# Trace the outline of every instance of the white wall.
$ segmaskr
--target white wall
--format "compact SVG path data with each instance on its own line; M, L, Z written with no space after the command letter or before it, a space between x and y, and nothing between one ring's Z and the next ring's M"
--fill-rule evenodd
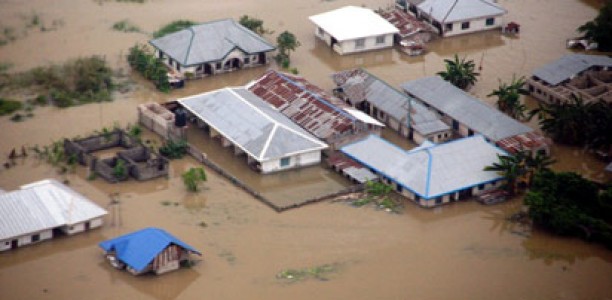
M486 26L486 18L482 18L470 20L469 21L470 24L468 29L462 29L461 26L463 22L456 22L452 23L453 25L452 31L446 31L446 24L442 25L443 30L445 30L443 36L448 37L446 36L451 36L470 33L479 31L488 30L501 27L503 21L502 16L494 17L494 24L490 26Z
M53 231L51 230L47 230L27 235L4 240L0 241L0 251L10 250L12 241L16 239L18 240L18 248L23 246L40 242L46 240L53 238ZM32 242L32 236L37 234L39 235L39 240L35 242Z
M339 42L340 47L339 52L335 49L339 54L345 54L361 52L381 49L388 48L393 46L393 40L394 34L386 34L385 37L384 43L378 44L376 42L376 36L369 37L365 38L364 47L356 47L356 40L348 40Z
M261 162L261 169L263 174L300 167L312 165L320 163L321 157L321 150L316 150L295 155L290 157L290 160L288 165L281 167L281 159L277 159Z

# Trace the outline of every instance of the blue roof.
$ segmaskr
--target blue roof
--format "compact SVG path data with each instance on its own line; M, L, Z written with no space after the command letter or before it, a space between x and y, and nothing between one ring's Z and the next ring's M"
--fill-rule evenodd
M198 254L201 255L199 251L179 240L162 229L150 227L112 239L99 243L99 246L106 251L116 251L116 257L127 265L139 272L143 271L153 260L156 256L170 245L174 244Z

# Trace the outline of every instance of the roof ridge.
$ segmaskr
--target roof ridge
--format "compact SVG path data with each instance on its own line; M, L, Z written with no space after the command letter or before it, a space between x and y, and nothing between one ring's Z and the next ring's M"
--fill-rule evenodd
M228 19L231 20L234 25L236 25L236 29L237 28L258 39L265 43L274 49L276 49L277 48L261 36L257 34L253 31L247 28L238 22L237 22L233 19Z
M429 150L437 145L433 145L435 146L428 147L424 149L423 149L427 154L428 158L427 175L426 181L425 192L426 197L427 197L431 196L429 195L431 180L432 172L432 168L433 154Z
M484 0L478 0L481 2L485 3L485 4L493 7L499 9L504 10L502 11L507 12L506 9L498 5L497 4L490 1Z
M193 41L195 37L195 32L193 29L194 25L189 27L185 29L191 33L191 37L189 43L185 56L183 63L183 65L187 66L187 63L190 53L192 47Z
M274 123L274 125L271 131L268 136L267 140L259 155L259 159L261 160L265 157L265 153L266 153L277 130L279 126L279 124L278 123Z
M442 20L442 23L445 22L445 21L450 14L453 10L457 4L459 0L454 0L454 2L449 9L445 15Z

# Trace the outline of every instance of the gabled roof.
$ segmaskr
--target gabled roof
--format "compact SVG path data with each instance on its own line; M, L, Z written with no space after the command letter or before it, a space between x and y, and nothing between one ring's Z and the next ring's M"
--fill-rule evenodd
M488 0L425 0L416 5L419 9L419 10L429 15L440 23L447 23L480 18L497 16L506 14L508 12L498 5Z
M426 135L439 132L450 130L450 127L441 120L438 115L427 108L421 103L392 87L382 80L363 69L357 69L347 70L333 74L332 77L337 86L341 87L351 102L355 104L360 102L367 101L371 103L381 111L397 120L403 124L410 122L410 126L422 135Z
M367 115L357 112L341 100L331 96L318 87L301 77L270 70L258 79L247 85L247 89L270 104L279 111L306 130L317 137L324 140L332 137L337 134L349 133L355 128L354 123L365 123L383 127L384 125Z
M285 116L274 109L257 96L244 88L226 88L180 99L177 101L189 111L212 127L229 140L258 161L263 161L280 158L299 153L324 149L328 146L295 124Z
M350 40L360 38L375 36L398 33L400 31L390 23L370 9L361 7L351 6L345 6L345 7L308 17L313 23L327 32L339 41Z
M568 79L577 74L595 66L604 67L612 67L612 58L602 55L569 54L556 60L533 71L533 76L534 76L546 82L551 85L556 85Z
M438 76L431 76L407 82L400 86L411 95L465 125L478 133L495 142L505 138L533 131L530 127L519 122L509 117L498 110L473 97L462 90L449 83Z
M189 66L203 63L223 60L233 49L238 49L248 54L272 51L276 48L258 35L231 19L223 19L190 27L149 41L151 45L160 50L184 66Z
M470 187L503 179L496 172L484 171L484 167L499 161L497 155L506 155L504 151L490 144L481 136L474 136L442 144L426 146L410 151L404 150L375 135L370 135L369 137L341 148L342 152L360 163L374 170L405 188L425 199L431 199Z
M48 179L22 186L20 190L11 191L0 195L0 240L21 236L41 231L80 223L106 215L108 212L72 189L53 179Z
M99 246L107 252L111 251L115 251L117 258L127 265L139 272L143 271L147 266L161 252L169 246L173 244L195 253L200 254L196 249L181 241L162 229L150 227L112 239L101 242Z

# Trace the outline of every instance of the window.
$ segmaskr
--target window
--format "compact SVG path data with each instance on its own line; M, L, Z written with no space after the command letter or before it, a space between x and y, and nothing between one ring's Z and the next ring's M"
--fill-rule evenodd
M40 240L40 235L38 234L34 234L36 235L32 235L31 240L32 242L36 242Z
M385 35L381 35L383 36L377 36L376 39L376 44L384 44L385 42Z
M318 27L318 32L317 30L318 34L318 35L323 36L324 36L324 30L322 28Z
M220 62L219 61L216 65L216 69L221 69L221 65L222 66Z
M402 191L402 186L398 185L396 187L397 192L401 193Z
M486 26L491 26L495 24L495 18L487 18L486 21Z
M285 167L289 166L290 162L290 157L284 157L286 158L281 158L280 162L280 166L283 167Z
M461 24L461 28L464 30L471 28L470 27L470 22L464 22Z
M248 57L247 56L244 60L244 64L249 64L250 62L250 58Z
M355 48L357 49L366 47L365 46L365 39L362 38L360 39L355 40Z
M482 190L480 191L484 190L485 186L485 184L482 184L478 185L478 190Z
M435 199L435 203L438 204L442 204L442 197L439 197Z
M452 31L453 29L453 23L448 23L444 25L446 26L445 27L446 31Z
M10 242L8 241L6 242L5 243L6 246L10 245Z

